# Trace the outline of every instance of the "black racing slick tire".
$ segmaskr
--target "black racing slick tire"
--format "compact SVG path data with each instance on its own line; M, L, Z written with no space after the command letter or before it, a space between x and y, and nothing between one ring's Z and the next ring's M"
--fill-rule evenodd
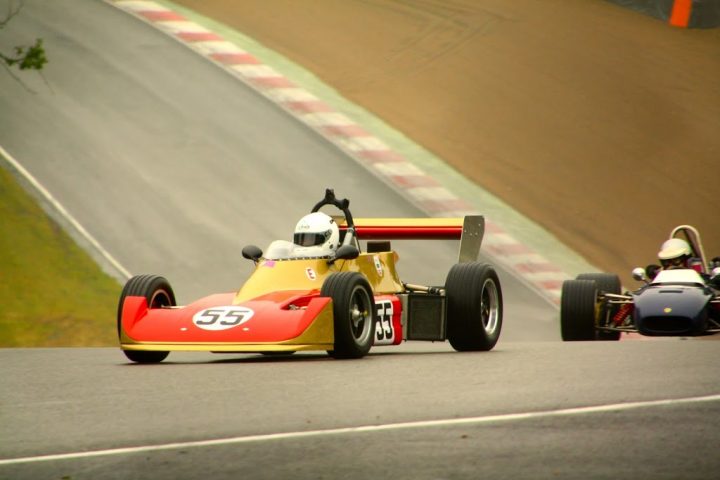
M342 359L361 358L368 353L373 343L375 333L376 317L373 293L367 279L361 274L357 272L340 272L329 275L325 280L321 288L320 297L331 297L333 305L334 331L334 350L327 352L335 358Z
M619 278L617 275L605 273L584 273L586 274L581 274L576 277L577 280L591 280L595 282L599 290L607 293L620 294L621 292L621 283Z
M120 338L122 312L124 301L127 296L141 296L146 298L149 309L176 305L176 301L174 293L169 283L164 277L153 275L138 275L129 279L122 290L119 301L117 317L117 321L118 337ZM123 352L128 359L137 363L158 363L162 361L169 355L169 351L155 351L123 350Z
M503 312L503 303L501 287L497 273L491 265L477 262L468 262L453 265L447 276L445 286L447 302L447 337L452 347L458 351L490 351L498 341L502 326Z
M621 282L618 276L614 274L604 273L584 273L586 274L581 274L576 277L577 280L590 280L595 282L598 290L605 293L620 294L622 290ZM620 339L620 332L611 331L613 332L596 330L596 339L601 340L616 341ZM610 312L610 318L617 312L618 308L613 306ZM604 318L605 311L603 312L603 318Z
M562 283L560 318L562 340L567 341L583 341L596 339L595 326L595 319L598 287L593 280L567 280Z

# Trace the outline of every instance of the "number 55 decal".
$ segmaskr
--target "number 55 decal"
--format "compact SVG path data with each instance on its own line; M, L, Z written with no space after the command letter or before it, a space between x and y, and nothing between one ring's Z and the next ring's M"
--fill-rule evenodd
M374 345L389 345L393 344L395 338L395 334L392 321L394 312L392 302L389 300L383 300L376 303L375 306L378 320L376 324L376 328Z
M215 331L229 329L240 325L248 321L254 315L254 311L248 308L239 306L221 306L207 309L196 313L193 317L193 323L198 327L205 330L211 330Z

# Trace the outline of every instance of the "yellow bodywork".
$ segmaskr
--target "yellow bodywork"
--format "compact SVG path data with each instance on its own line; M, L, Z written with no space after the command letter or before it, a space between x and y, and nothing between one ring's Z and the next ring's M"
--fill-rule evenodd
M233 303L238 304L274 292L292 290L320 290L324 281L330 273L345 271L356 271L362 273L367 279L375 295L404 292L404 288L400 280L395 266L396 258L394 252L380 252L378 253L361 253L358 258L351 260L339 260L329 266L327 259L313 259L271 260L261 259L252 275L236 295Z

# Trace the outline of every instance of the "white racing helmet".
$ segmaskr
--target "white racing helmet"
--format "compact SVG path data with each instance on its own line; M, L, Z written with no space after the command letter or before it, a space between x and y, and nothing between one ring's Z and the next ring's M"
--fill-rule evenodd
M314 212L303 217L296 225L293 238L293 242L296 246L294 250L296 255L312 257L319 256L332 256L338 247L340 238L338 225L333 218L326 214L321 212Z
M669 268L673 267L678 268L684 268L686 265L686 261L692 256L692 251L688 243L684 240L676 238L672 238L664 242L661 247L658 257L661 263L664 268Z

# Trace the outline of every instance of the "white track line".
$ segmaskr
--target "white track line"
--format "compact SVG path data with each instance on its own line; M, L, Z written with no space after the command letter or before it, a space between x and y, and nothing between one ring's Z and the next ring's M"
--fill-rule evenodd
M528 420L552 417L579 415L654 407L720 401L720 394L705 396L621 403L553 410L450 419L398 423L295 432L244 436L219 439L132 447L27 457L0 459L0 466L62 460L66 460L140 453L146 452L248 443L336 435L420 428L425 428Z
M102 246L52 195L39 181L16 160L0 145L0 157L3 157L10 165L14 169L39 193L62 218L76 230L79 235L83 238L118 272L127 279L131 277L130 273L106 250Z

